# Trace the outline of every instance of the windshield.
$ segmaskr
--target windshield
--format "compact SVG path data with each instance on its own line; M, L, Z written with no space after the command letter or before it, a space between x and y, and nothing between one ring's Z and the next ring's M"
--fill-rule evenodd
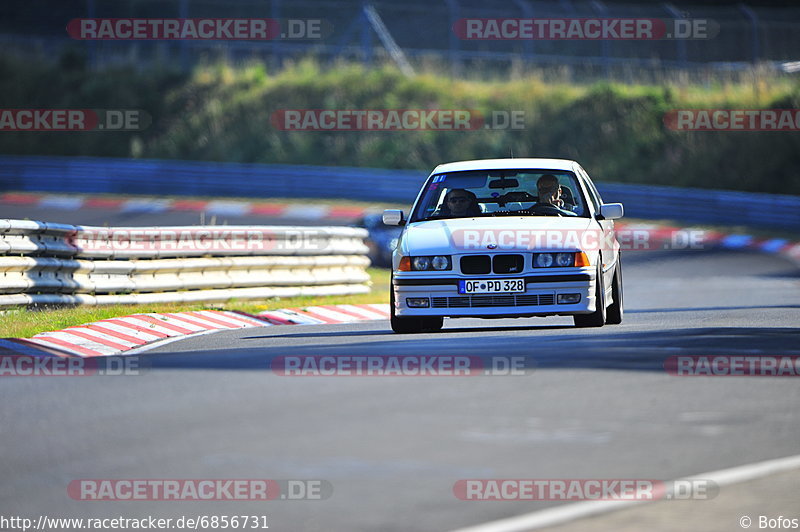
M526 169L522 170L486 170L455 172L434 175L428 182L411 220L413 222L433 219L502 216L588 216L588 210L576 177L572 172L564 171Z

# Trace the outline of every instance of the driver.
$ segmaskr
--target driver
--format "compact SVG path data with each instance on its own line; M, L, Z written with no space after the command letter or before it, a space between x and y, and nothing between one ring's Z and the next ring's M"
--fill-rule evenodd
M551 174L545 174L537 180L538 202L530 208L534 210L538 209L542 211L554 211L563 216L577 216L576 213L561 208L564 204L564 200L561 198L562 190L557 177Z
M439 216L462 217L471 217L481 215L481 210L476 195L470 191L458 188L455 188L448 191L445 196L443 205L437 215Z

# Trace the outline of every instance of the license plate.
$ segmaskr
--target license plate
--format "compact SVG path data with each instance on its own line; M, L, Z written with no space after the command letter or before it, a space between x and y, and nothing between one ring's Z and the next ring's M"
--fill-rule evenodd
M458 290L460 294L506 293L515 292L524 292L526 288L524 279L477 279L475 280L459 280Z

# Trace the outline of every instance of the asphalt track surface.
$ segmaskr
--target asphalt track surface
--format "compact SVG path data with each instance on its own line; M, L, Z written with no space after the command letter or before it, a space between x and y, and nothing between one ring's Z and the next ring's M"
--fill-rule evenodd
M141 357L150 368L138 376L6 378L0 384L0 479L0 515L82 517L266 515L270 530L340 530L425 531L448 530L563 504L559 502L482 502L457 500L452 490L456 480L474 478L617 478L668 479L800 453L800 388L795 377L674 377L663 371L666 357L678 354L707 355L723 354L800 355L800 275L796 266L780 257L733 251L627 253L624 258L626 315L623 325L577 330L566 318L448 321L440 334L393 335L386 321L336 325L271 327L226 331L160 346ZM143 501L105 502L72 500L66 491L70 480L85 479L191 479L214 478L323 479L331 483L334 494L326 500L249 502ZM427 377L285 377L269 370L274 356L291 355L524 355L528 376ZM66 214L59 222L100 224L85 213ZM168 213L140 225L191 223Z

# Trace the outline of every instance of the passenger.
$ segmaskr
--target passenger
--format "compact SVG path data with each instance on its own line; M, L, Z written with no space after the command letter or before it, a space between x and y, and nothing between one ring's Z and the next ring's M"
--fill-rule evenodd
M541 212L552 212L560 214L564 216L577 216L576 213L563 209L564 201L561 197L562 189L556 176L547 174L540 177L537 182L538 202L530 208L533 210L538 210Z
M562 208L568 210L572 210L576 205L576 203L571 189L567 186L560 186L561 194L561 200L563 201L563 205L558 206Z

